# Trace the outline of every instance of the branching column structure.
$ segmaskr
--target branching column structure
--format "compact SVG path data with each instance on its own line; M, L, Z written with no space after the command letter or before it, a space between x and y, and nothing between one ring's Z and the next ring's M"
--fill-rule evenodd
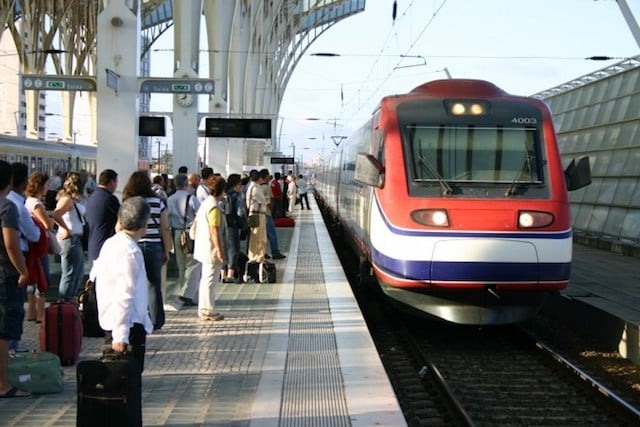
M205 0L204 7L209 40L211 77L216 80L216 95L210 102L209 111L220 116L274 119L272 141L241 141L213 140L210 151L219 156L209 156L215 169L232 169L239 170L242 165L262 165L264 151L278 150L279 141L275 139L280 106L287 83L297 63L308 46L323 32L333 24L350 14L336 14L333 8L350 2L330 0L305 0L301 1L283 0L264 1L260 0Z
M61 57L53 54L52 58L56 74L71 76L96 76L96 22L98 11L98 2L89 0L73 0L58 3L73 3L72 8L61 16L60 27L58 34L61 49L66 53ZM72 141L74 129L73 119L75 108L75 98L76 92L66 91L61 93L62 97L63 125L63 139ZM92 134L91 142L97 142L96 126L96 92L86 92L89 98Z
M0 23L11 32L20 61L22 74L46 74L45 64L50 55L56 73L67 75L86 75L91 74L95 65L95 27L97 2L89 0L2 0L0 8ZM25 91L26 110L26 128L28 136L39 136L39 90ZM76 92L64 92L62 96L63 102L63 139L72 140L73 118L73 102ZM18 131L21 135L24 124L20 124Z

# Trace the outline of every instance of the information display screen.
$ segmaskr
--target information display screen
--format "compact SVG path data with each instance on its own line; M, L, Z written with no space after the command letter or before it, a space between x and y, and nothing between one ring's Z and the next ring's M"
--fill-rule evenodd
M139 136L166 136L165 123L165 117L139 116Z
M240 119L218 118L206 118L205 123L205 137L212 137L248 138L258 138L260 139L271 138L271 119Z

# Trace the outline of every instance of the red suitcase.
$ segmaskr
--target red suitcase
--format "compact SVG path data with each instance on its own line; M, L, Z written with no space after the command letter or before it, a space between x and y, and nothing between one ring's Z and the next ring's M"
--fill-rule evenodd
M83 333L81 317L77 304L65 301L53 303L46 309L45 314L40 332L40 343L42 351L48 351L59 356L62 365L67 366L74 365L80 354Z
M276 227L293 227L295 226L295 222L293 218L289 217L280 217L278 218L274 218L274 223Z

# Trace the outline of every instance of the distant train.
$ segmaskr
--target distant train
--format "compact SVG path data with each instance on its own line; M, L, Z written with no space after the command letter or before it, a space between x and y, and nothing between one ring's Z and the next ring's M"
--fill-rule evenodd
M57 172L78 171L84 170L92 174L96 174L96 147L77 144L45 141L2 135L0 135L0 160L25 163L29 168L29 174L36 172L42 172L52 176Z
M409 93L383 98L370 120L343 144L317 176L316 187L320 201L359 256L361 283L367 285L375 278L386 295L401 305L447 321L463 324L501 324L522 321L534 315L545 295L568 286L572 251L572 233L567 190L574 190L589 184L591 179L588 157L574 162L563 172L550 111L540 100L510 95L491 83L480 80L451 79L430 82L417 87Z

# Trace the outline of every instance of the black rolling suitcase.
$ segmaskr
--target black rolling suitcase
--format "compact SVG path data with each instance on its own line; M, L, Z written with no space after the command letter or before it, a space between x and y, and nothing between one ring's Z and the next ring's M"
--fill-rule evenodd
M262 263L254 262L247 262L246 267L244 278L245 281L252 281L256 283L276 283L276 269L275 264L267 261L260 262Z
M77 426L95 427L100 426L142 426L141 383L141 370L137 361L109 355L99 360L88 360L79 362L77 366Z

